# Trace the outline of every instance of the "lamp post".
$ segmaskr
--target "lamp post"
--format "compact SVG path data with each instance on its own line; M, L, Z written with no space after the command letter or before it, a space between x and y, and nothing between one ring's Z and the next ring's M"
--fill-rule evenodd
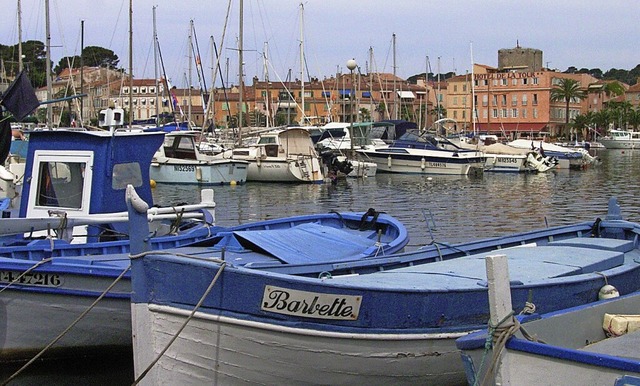
M355 96L355 84L354 71L357 66L355 59L351 59L346 62L347 67L350 71L351 75L351 88L350 97L351 101L350 106L350 142L351 158L355 157L354 156L354 128L353 130L354 115L353 115L355 107L354 108Z

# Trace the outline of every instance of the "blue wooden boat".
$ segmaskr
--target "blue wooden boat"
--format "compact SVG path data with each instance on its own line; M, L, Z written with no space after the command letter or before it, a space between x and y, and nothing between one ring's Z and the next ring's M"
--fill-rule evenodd
M601 288L607 283L624 295L639 289L640 251L638 240L640 225L622 220L617 204L612 199L607 218L456 245L436 244L416 251L346 262L321 262L288 270L286 264L264 267L254 260L249 264L238 263L223 256L216 259L201 255L148 253L132 260L132 314L136 376L153 383L161 381L176 384L199 382L235 383L242 382L314 384L320 380L327 384L462 384L466 378L454 339L485 327L489 316L484 258L497 250L508 256L512 276L513 310L530 309L533 302L539 312L547 312L596 301Z
M79 247L69 244L37 249L22 246L0 248L0 307L3 311L3 333L0 342L0 360L30 358L44 348L86 311L90 309L46 355L61 355L71 351L76 355L115 350L131 351L130 259L126 249L116 242L103 242L101 248ZM302 269L307 262L317 260L328 265L327 257L331 257L333 263L356 261L401 251L408 241L407 231L401 223L386 214L368 212L362 213L345 212L299 216L263 221L229 228L201 242L172 249L164 249L163 253L190 253L196 258L209 259L213 256L220 256L248 266L256 265L262 255L262 267L288 266L292 269ZM170 239L160 245L152 238L144 237L150 250L155 250L170 246ZM138 232L146 224L140 226L128 224L130 232ZM100 302L92 305L101 296Z
M640 291L631 294L541 315L537 314L518 317L520 327L516 334L508 338L498 359L493 357L496 345L487 345L488 334L486 330L477 332L461 338L456 343L461 352L462 360L467 371L467 380L470 385L491 385L500 384L523 385L535 380L535 384L548 385L640 385Z

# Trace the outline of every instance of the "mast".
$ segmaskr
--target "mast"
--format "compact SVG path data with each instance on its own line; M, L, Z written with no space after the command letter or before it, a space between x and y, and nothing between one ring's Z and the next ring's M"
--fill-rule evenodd
M18 0L17 5L17 17L18 39L18 62L19 72L22 72L23 68L23 64L22 43L22 33L21 10L21 2L22 1Z
M156 117L156 125L160 126L160 102L159 91L158 68L158 49L156 19L156 10L157 6L152 6L153 24L153 33L154 55L154 75L156 95L155 94Z
M304 42L304 34L303 30L304 20L303 15L304 9L304 5L300 2L300 51L301 83L301 118L299 124L304 126L305 120L305 89L304 60L304 50L303 46Z
M81 20L81 39L80 62L80 94L84 94L84 61L83 57L84 41L84 20ZM79 122L81 128L84 124L83 122L84 114L84 99L85 98L81 97L79 103L80 101L80 113Z
M472 43L470 43L471 65L471 80L472 102L472 126L474 138L476 135L476 117L477 115L475 101L475 90L474 69L474 65L473 52Z
M46 64L46 73L47 95L47 100L52 100L52 93L51 70L51 46L50 27L49 4L49 0L45 0L45 27ZM48 102L47 107L47 125L52 129L53 119L53 115L52 104Z
M129 120L129 127L132 128L133 114L133 26L133 0L129 0L129 76L129 105L130 109Z
M270 88L270 83L268 67L268 42L265 42L263 52L263 78L266 84L266 97L265 101L266 119L266 126L267 128L271 127L271 111Z
M436 98L437 104L437 120L441 120L440 101L441 94L440 85L440 55L438 58L437 69L438 73L437 78L437 90L438 90Z
M193 34L193 20L190 20L190 28L188 38L188 78L187 82L189 103L188 104L188 108L187 117L188 121L187 124L190 129L192 118L192 86L191 88L192 82L192 59L193 43L192 41L193 37L192 32Z
M393 56L393 90L394 96L393 94L394 100L394 119L398 120L398 109L397 102L398 98L396 86L396 69L397 71L396 62L396 35L395 32L392 36Z
M369 52L369 59L370 67L368 71L368 77L369 89L370 97L369 95L370 105L370 110L371 118L369 118L373 121L374 108L373 103L373 92L372 88L373 80L372 76L373 68L373 49L370 45Z
M239 38L238 42L239 54L239 101L238 124L238 143L240 143L242 139L243 110L243 95L244 91L243 82L243 0L240 0L239 13Z

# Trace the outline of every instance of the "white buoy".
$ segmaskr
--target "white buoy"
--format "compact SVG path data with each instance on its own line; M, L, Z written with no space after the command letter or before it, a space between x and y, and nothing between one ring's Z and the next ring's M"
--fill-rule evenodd
M620 295L617 289L614 286L607 284L600 289L599 294L599 300L615 298L620 296Z

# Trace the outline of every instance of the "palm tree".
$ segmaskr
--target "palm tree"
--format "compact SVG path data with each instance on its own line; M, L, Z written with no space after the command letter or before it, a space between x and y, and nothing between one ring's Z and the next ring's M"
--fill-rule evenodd
M591 122L590 117L587 115L579 114L572 119L571 128L575 130L576 136L576 142L578 139L578 133L581 132L582 134L582 138L585 139L585 133L588 127Z
M581 88L579 82L576 80L567 78L563 78L551 89L550 96L551 100L556 102L565 101L565 122L564 131L569 127L569 107L571 102L574 101L578 102L586 97L585 91Z

